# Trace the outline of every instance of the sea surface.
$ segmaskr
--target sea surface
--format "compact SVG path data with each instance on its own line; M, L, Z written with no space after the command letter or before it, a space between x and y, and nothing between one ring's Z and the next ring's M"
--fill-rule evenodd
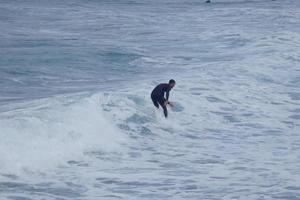
M213 0L210 4L199 0L0 0L0 200L188 200L300 200L300 0ZM170 93L170 101L174 102L175 108L169 108L169 118L165 120L161 109L157 110L151 102L150 93L157 84L167 81L172 78L178 83Z

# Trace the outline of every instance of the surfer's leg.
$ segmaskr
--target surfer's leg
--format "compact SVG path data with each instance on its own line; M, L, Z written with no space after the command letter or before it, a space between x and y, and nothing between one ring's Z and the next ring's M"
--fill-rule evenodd
M163 109L165 118L167 118L168 114L167 108L164 104L165 100L164 102L164 99L160 99L159 102L160 105Z
M167 118L168 114L166 106L163 106L164 114L165 118Z
M153 103L155 107L159 108L158 100L156 98L152 97L151 98Z

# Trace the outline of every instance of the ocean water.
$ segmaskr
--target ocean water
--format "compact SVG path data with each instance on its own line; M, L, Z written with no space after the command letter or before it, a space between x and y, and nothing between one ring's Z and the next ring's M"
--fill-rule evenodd
M0 200L112 200L116 199L133 200L155 199L260 200L300 200L300 0L213 0L210 5L201 0L112 0L36 1L0 0ZM172 78L178 83L169 95L176 107L169 109L169 119L164 119L161 109L157 110L151 103L150 94L156 84L167 81Z

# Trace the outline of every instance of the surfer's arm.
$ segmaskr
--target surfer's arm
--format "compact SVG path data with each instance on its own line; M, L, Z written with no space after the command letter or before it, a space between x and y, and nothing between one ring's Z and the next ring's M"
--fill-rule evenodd
M168 101L169 97L169 90L167 90L166 93L166 101Z

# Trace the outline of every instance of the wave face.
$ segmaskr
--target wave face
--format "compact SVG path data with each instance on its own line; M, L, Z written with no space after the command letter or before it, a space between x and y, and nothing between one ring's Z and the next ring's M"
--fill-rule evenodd
M300 114L299 36L300 1L281 1L215 1L211 4L194 1L67 1L4 1L0 2L0 189L0 200L47 200L70 199L74 200L119 199L237 199L245 200L260 199L299 199L300 127ZM155 109L150 99L151 90L159 83L168 81L171 77L177 81L176 87L171 91L170 98L175 104L175 108L169 108L169 119L164 119L161 109Z
M70 160L82 157L86 151L90 151L94 149L105 151L113 150L122 139L123 137L118 131L112 122L105 119L100 108L97 106L99 99L95 97L78 97L70 96L65 97L37 100L33 102L20 105L18 109L11 111L2 114L0 123L2 139L0 143L1 151L0 155L2 163L0 167L1 171L7 173L15 173L19 174L24 171L35 172L42 172L65 163Z

